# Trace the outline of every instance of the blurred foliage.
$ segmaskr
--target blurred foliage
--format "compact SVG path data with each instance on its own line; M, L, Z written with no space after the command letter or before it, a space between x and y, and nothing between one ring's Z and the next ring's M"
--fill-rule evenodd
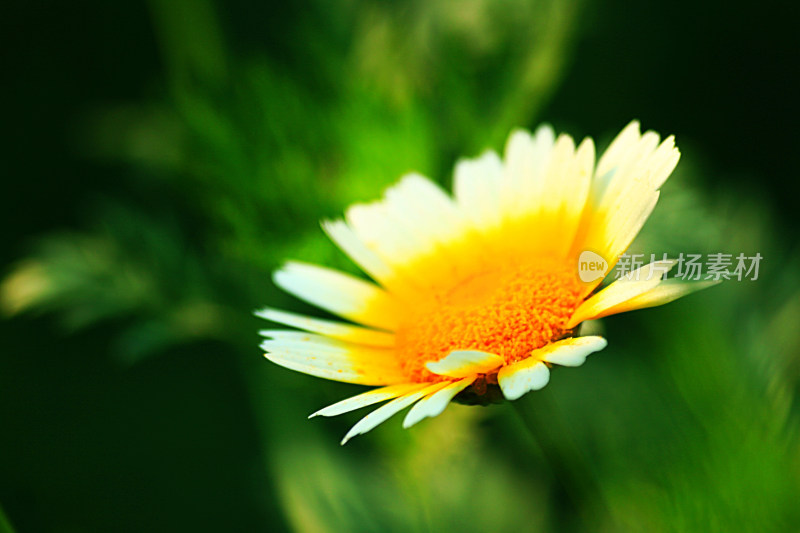
M81 228L38 237L1 283L0 303L5 314L46 313L55 315L67 331L110 336L107 349L132 369L150 356L175 357L183 350L234 356L247 397L260 469L245 484L259 503L261 528L303 531L568 531L792 531L800 526L800 443L796 393L800 376L800 285L796 278L800 254L781 239L763 199L735 190L713 195L700 185L708 166L678 139L685 156L633 251L761 253L765 257L759 282L728 283L669 306L603 321L611 345L577 372L555 372L551 386L525 400L541 422L542 439L534 443L510 407L472 408L453 405L446 413L407 432L390 423L340 450L336 443L355 417L306 422L305 414L358 390L355 386L319 381L264 363L255 347L259 322L248 314L263 303L311 313L318 312L278 292L268 281L269 272L288 257L356 271L324 237L315 220L336 215L350 202L371 200L406 171L418 170L446 185L455 157L499 148L511 127L535 125L558 88L573 57L586 6L583 1L445 1L309 3L287 31L266 36L266 46L237 48L216 6L206 1L150 0L149 7L164 69L155 96L128 103L97 104L83 113L74 128L77 147L93 162L125 168L117 196L89 195L93 209ZM586 467L586 486L565 484L554 465L546 441ZM74 523L49 530L94 530L74 516ZM623 124L607 124L606 138Z
M258 277L290 255L352 269L324 240L313 220L338 213L350 201L375 197L398 176L413 169L443 177L455 154L483 149L491 138L499 143L514 124L530 122L559 79L578 5L574 2L547 2L534 5L516 0L501 8L490 1L467 1L456 10L447 2L369 3L346 5L332 19L325 5L310 5L309 28L301 23L294 31L307 38L308 50L298 46L304 60L289 64L283 57L231 57L210 3L152 0L151 8L163 55L169 99L90 111L78 130L84 151L97 158L130 161L140 167L129 203L99 200L99 232L45 238L32 258L20 264L4 283L4 307L11 314L30 307L58 311L70 329L121 314L134 319L122 348L124 357L138 356L193 337L219 338L219 331L238 331L225 319L237 320L221 307L257 306L265 300L246 295L264 287ZM311 35L316 19L325 17L328 33ZM533 15L533 27L514 13Z
M1 507L0 509L0 533L13 533L13 529L9 523Z

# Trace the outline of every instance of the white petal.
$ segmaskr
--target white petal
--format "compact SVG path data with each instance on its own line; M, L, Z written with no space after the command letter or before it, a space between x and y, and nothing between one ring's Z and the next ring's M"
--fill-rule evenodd
M598 242L597 247L600 251L600 255L607 259L611 268L615 264L618 257L629 247L644 225L655 207L660 196L660 191L644 192L637 196L619 197L614 205L608 208L611 214L604 223L598 222L598 227L603 233Z
M420 390L428 386L428 383L411 383L409 384L398 384L371 390L353 397L348 398L319 410L309 416L309 418L320 416L330 417L335 416L388 400Z
M405 266L416 258L430 254L434 249L434 244L415 234L413 229L400 217L396 216L382 200L368 204L356 204L347 209L345 216L348 225L365 247L372 251L384 262L393 269Z
M594 251L602 256L613 266L618 256L628 248L646 221L656 204L659 195L658 190L676 166L680 155L674 144L674 137L669 137L659 144L659 135L651 131L640 135L638 122L632 122L614 141L599 161L591 190L590 208L585 219L581 242L576 244L575 248ZM595 287L589 286L588 291Z
M635 142L631 144L613 169L613 176L606 185L602 199L600 203L601 205L609 198L621 194L635 182L646 183L651 191L658 190L655 182L650 180L650 167L654 161L653 157L660 142L659 135L649 130Z
M451 198L432 181L418 174L409 174L402 178L400 182L386 191L384 202L395 217L403 220L419 239L427 243L447 244L464 234L464 219Z
M692 293L718 284L720 281L709 281L687 282L675 279L670 279L663 281L653 288L637 296L631 298L615 306L613 306L603 311L604 316L640 309L657 306L665 304Z
M623 155L627 153L631 147L637 143L641 137L640 132L640 125L638 121L634 120L629 123L617 136L608 147L599 161L597 167L597 175L604 175L619 165Z
M381 347L393 347L396 341L393 334L385 332L297 314L270 308L265 308L254 313L258 316L267 320L352 343ZM261 335L269 335L268 331Z
M532 352L531 357L550 363L555 364L574 367L582 365L585 361L587 356L592 353L603 349L607 346L607 342L604 338L597 336L585 336L564 339L550 344Z
M397 305L391 296L375 285L341 272L314 265L292 261L273 274L274 282L284 290L316 306L359 323L393 331L397 325Z
M509 216L516 216L534 211L538 211L546 200L542 194L545 184L545 172L548 167L555 142L555 135L550 125L541 125L532 136L525 130L516 130L511 133L507 142L504 157L505 165L500 193L502 201L502 206Z
M509 400L516 400L528 392L534 390L538 390L544 387L548 383L550 373L548 367L542 362L535 358L531 357L526 359L504 367L498 373L498 383L502 391L505 398Z
M558 211L564 202L568 201L568 195L577 191L572 190L572 170L575 153L575 144L571 136L562 133L558 137L552 152L551 159L544 177L544 187L541 193L544 206L547 210ZM588 184L591 173L583 178Z
M595 147L592 138L585 138L576 149L568 180L565 179L565 188L566 190L564 203L567 213L572 216L580 215L584 209L589 195L595 164Z
M469 375L488 372L497 368L504 363L504 359L498 355L480 351L472 350L466 350L462 351L453 351L441 360L429 362L425 364L426 368L431 372L439 375L456 378L463 378Z
M408 428L427 417L435 417L442 413L450 402L456 395L474 382L477 376L471 376L451 383L442 389L424 398L411 408L404 420L403 427Z
M387 190L383 200L353 206L347 210L346 216L349 226L362 244L361 256L365 256L363 249L369 250L389 267L404 266L418 258L432 253L438 245L445 245L460 237L465 232L465 219L451 198L432 181L418 174L413 173L403 177L398 183ZM349 248L355 247L350 243Z
M488 151L476 159L468 159L460 160L455 166L453 185L456 202L462 211L472 222L474 227L480 229L486 229L498 226L500 219L500 200L498 186L503 177L503 165L498 155L492 151Z
M430 385L421 390L399 397L380 407L366 416L353 426L350 431L346 434L341 443L343 445L354 436L365 433L369 431L395 414L424 397L446 386L448 382L442 382Z
M674 136L670 136L662 142L648 163L649 176L649 180L652 186L656 188L660 188L675 168L680 158L680 152L675 146L675 141Z
M553 151L552 159L545 178L546 185L542 194L547 203L542 212L551 219L548 226L550 230L542 250L558 257L564 257L572 246L589 196L595 161L594 143L587 137L576 150L572 137L560 135Z
M510 134L505 148L503 172L499 190L502 208L510 214L517 215L517 209L524 203L519 197L527 181L532 181L535 163L533 156L533 138L528 131L519 129L514 131Z
M347 223L342 220L337 220L333 221L323 221L321 224L323 229L332 241L360 267L365 272L378 281L382 281L388 279L392 274L392 269L378 256L359 239Z
M573 139L568 135L560 135L556 140L550 127L539 128L533 137L525 131L516 131L511 134L506 147L504 172L500 193L504 221L510 222L523 240L527 252L564 258L570 250L581 222L591 186L594 167L594 146L591 139L587 139L576 149ZM522 225L514 226L518 222Z

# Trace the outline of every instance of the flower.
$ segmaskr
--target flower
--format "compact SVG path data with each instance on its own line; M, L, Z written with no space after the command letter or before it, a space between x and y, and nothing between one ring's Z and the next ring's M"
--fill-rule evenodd
M666 303L707 285L661 279L671 261L654 261L595 292L608 270L627 249L656 205L660 188L676 166L680 155L671 136L662 142L655 132L642 133L635 120L618 135L596 164L594 142L588 137L577 147L569 135L556 136L550 126L539 127L533 135L521 129L510 134L503 160L493 151L455 165L453 197L417 173L406 176L379 201L348 207L344 220L326 221L321 225L330 238L373 279L374 283L323 267L291 261L273 275L276 284L297 297L352 322L347 323L318 319L269 308L256 312L263 318L303 331L264 330L266 358L284 367L328 379L380 387L333 404L311 415L334 416L388 400L357 423L341 441L366 432L412 404L404 422L404 428L441 413L455 396L481 401L493 391L512 401L549 383L551 365L578 366L608 343L600 336L576 336L576 327L585 320ZM578 274L586 253L602 271L589 277Z

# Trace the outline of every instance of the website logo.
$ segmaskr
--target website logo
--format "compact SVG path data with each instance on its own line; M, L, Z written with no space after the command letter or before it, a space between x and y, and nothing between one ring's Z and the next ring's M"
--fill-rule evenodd
M608 262L600 255L591 251L586 250L581 253L578 260L578 272L580 280L585 283L589 283L597 280L603 278L608 270Z

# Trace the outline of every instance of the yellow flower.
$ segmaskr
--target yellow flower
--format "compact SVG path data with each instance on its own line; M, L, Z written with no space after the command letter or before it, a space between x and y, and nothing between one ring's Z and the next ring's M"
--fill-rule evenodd
M403 427L440 414L457 394L479 399L499 390L510 401L548 384L551 365L580 366L589 354L605 348L606 340L598 336L574 336L580 322L634 309L663 304L706 285L661 280L671 261L656 261L593 293L605 275L629 246L656 205L660 188L680 159L672 136L662 142L655 132L642 133L634 121L617 136L596 165L593 140L587 138L576 148L573 139L542 125L533 135L519 130L510 134L503 160L493 151L456 164L452 197L421 175L411 174L386 191L382 201L348 207L344 220L322 222L325 232L373 279L374 283L319 266L291 261L273 275L276 284L299 298L359 325L311 318L269 308L258 312L260 317L305 331L265 330L263 346L268 359L287 368L328 379L380 387L324 408L313 415L334 416L391 399L357 423L341 442L369 430L410 405ZM600 271L581 276L579 261Z

